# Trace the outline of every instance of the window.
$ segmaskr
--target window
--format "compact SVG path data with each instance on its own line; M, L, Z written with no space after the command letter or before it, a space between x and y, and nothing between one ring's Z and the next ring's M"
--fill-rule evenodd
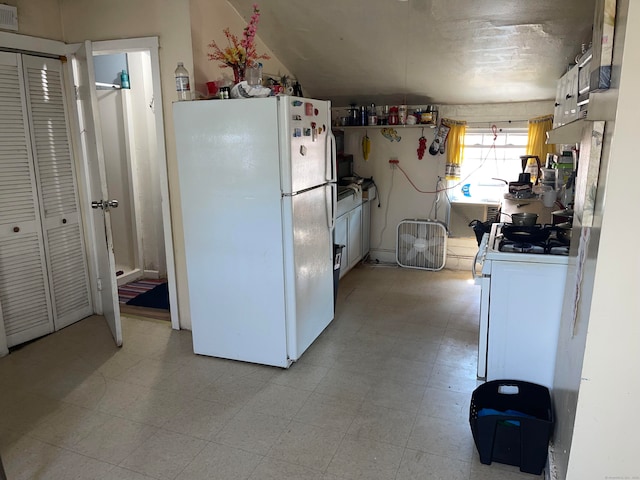
M501 179L507 182L517 181L518 174L522 172L520 155L526 155L527 135L527 129L518 129L514 128L498 130L494 149L494 133L489 129L467 128L465 136L464 158L461 168L461 179L456 181L449 181L447 186L451 187L448 193L452 202L499 203L506 190L505 182L496 179Z

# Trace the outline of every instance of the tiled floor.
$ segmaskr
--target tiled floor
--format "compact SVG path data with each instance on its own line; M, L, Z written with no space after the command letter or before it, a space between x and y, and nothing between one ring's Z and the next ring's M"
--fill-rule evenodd
M480 465L467 420L470 395L478 383L475 374L479 288L468 283L469 272L429 272L388 267L359 266L341 280L336 319L295 365L286 370L193 355L190 331L172 331L166 322L123 318L124 347L117 349L102 318L89 318L0 359L0 449L9 479L194 480L276 479L347 480L472 479L511 480L536 478L504 464Z

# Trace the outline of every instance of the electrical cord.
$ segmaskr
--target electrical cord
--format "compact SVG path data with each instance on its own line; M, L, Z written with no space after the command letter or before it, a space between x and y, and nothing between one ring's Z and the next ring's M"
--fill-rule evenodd
M392 169L391 180L387 197L385 209L384 220L383 228L381 229L379 242L378 243L377 248L380 248L382 246L383 236L386 229L388 225L388 218L389 206L390 202L389 202L393 186L394 177L395 169Z

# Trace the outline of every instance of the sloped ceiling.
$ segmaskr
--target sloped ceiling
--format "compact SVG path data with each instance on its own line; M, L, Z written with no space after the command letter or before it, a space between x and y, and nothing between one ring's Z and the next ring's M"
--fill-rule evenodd
M258 4L261 12L258 35L299 80L305 95L331 100L335 106L345 106L351 103L406 104L427 104L502 103L554 99L558 79L581 51L581 44L591 40L595 0L263 0ZM245 19L249 20L255 0L227 0Z

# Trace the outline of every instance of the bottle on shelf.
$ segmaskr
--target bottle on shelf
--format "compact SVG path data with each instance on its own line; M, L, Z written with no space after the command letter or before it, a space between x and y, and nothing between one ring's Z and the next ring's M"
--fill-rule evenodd
M178 101L182 101L191 100L191 96L189 78L189 74L186 68L184 67L183 62L178 62L177 67L175 71L176 91L177 91Z
M378 124L378 118L377 116L375 104L372 103L368 112L368 125L373 126Z
M130 89L130 85L129 76L126 70L122 70L120 77L121 85L121 89Z

